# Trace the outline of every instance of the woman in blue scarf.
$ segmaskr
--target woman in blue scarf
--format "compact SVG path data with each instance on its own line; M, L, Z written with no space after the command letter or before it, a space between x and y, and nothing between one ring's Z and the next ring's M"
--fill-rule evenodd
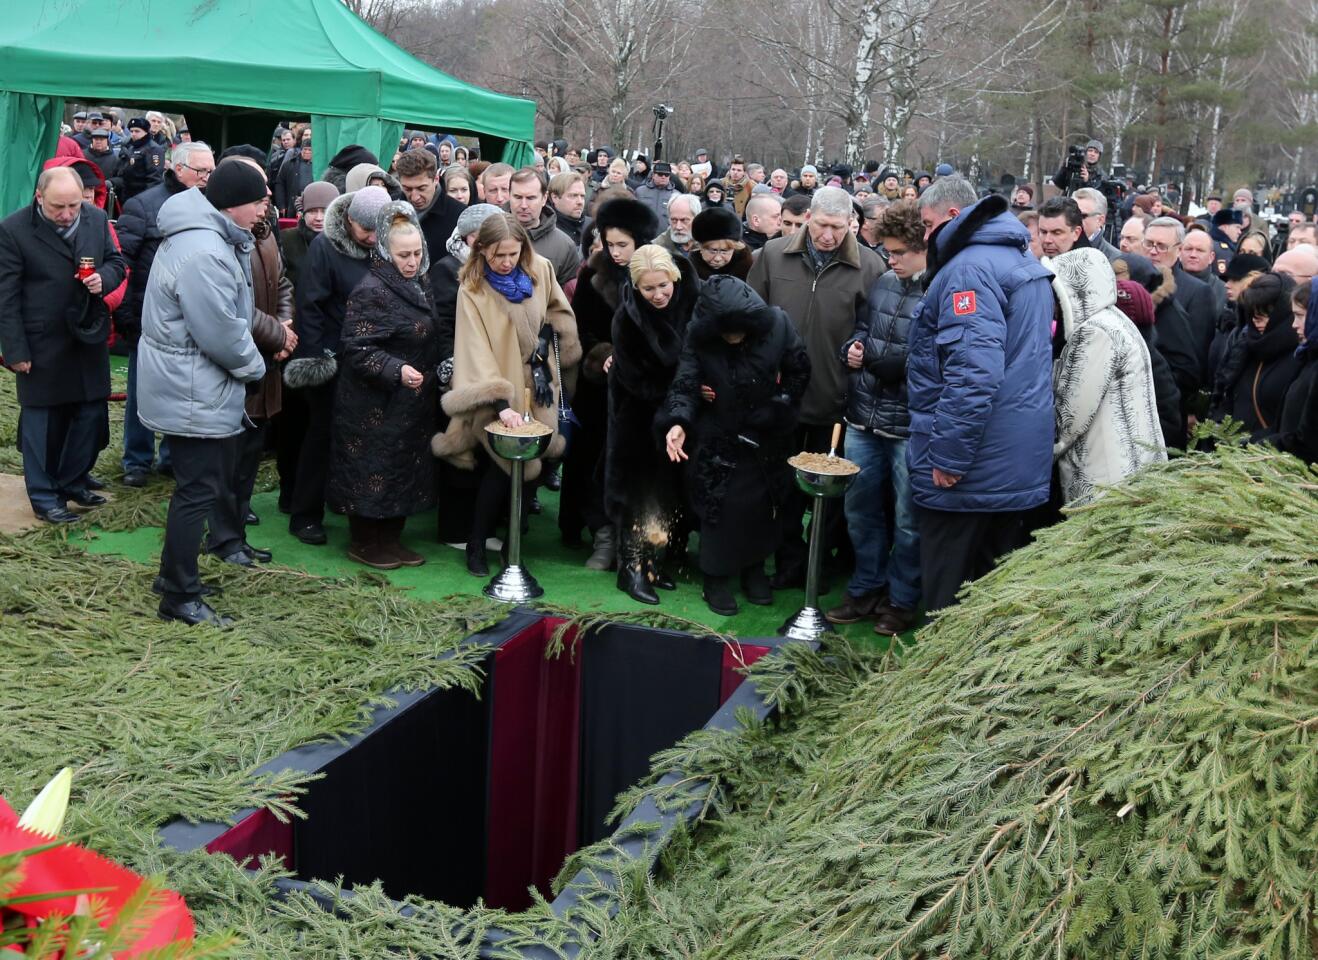
M450 389L441 402L451 419L447 429L432 440L433 453L460 468L479 471L480 476L466 552L468 571L477 576L489 575L484 546L499 521L508 492L509 463L491 452L484 428L496 418L511 426L520 422L525 411L524 391L531 390L531 415L555 432L546 455L552 458L562 453L563 440L557 433L560 371L571 389L581 354L574 315L548 261L534 253L527 233L509 213L489 216L482 224L468 259L462 268L456 310L453 372ZM535 481L540 469L540 460L526 464L526 481Z

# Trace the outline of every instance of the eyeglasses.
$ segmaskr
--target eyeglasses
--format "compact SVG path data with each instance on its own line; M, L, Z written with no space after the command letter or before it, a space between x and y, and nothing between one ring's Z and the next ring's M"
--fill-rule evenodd
M1142 241L1144 249L1160 253L1167 253L1181 245L1177 242L1169 244L1162 243L1150 240L1146 238Z
M700 252L708 259L718 259L722 260L729 259L733 256L735 250L729 250L713 249L702 247Z
M208 179L210 175L214 172L214 168L204 169L194 167L184 162L179 165L197 174L200 179Z

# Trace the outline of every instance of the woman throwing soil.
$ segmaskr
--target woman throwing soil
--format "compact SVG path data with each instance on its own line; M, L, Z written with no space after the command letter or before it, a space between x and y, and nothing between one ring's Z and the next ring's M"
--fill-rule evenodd
M676 263L667 250L656 245L644 245L630 257L630 283L623 284L612 328L612 365L608 380L608 424L605 466L605 507L619 539L617 588L641 603L659 604L655 588L674 589L673 581L656 560L676 536L676 551L685 550L680 468L666 457L662 440L654 434L654 423L675 374L685 332L701 285L689 260L679 257Z

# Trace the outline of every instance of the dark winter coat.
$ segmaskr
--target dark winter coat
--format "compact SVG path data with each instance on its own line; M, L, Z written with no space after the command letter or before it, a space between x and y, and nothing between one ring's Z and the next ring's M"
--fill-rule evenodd
M391 263L375 258L367 275L349 298L341 336L342 361L336 389L330 475L326 490L329 506L346 514L378 519L405 516L435 505L434 459L428 447L435 428L438 352L428 277L407 281ZM421 390L401 385L401 369L408 364L425 375Z
M355 242L350 231L347 214L353 195L345 194L333 200L326 211L324 230L311 243L299 272L296 296L295 328L299 338L294 358L319 360L327 353L339 354L340 337L350 295L369 272L370 252ZM298 378L295 374L287 379L292 386Z
M458 218L466 208L464 204L444 193L442 189L438 189L431 203L425 210L418 213L421 228L429 255L431 267L431 282L433 287L436 278L433 272L439 261L445 256L447 243L455 230ZM472 198L475 202L475 192L473 188Z
M776 515L792 488L792 472L785 459L799 451L792 449L800 404L810 381L810 362L804 341L783 309L767 306L749 286L733 278L719 277L705 284L692 316L674 379L655 424L661 437L674 425L682 425L687 433L687 487L693 509L701 521L701 564L707 573L725 575L766 557L777 546ZM720 334L727 329L747 334L740 344L728 344ZM716 393L713 403L702 400L701 385L708 385Z
M671 177L669 184L665 187L658 187L651 178L637 185L634 189L636 199L651 209L655 214L658 220L661 232L667 229L669 224L668 209L668 204L678 191L674 185Z
M602 366L613 351L612 338L613 318L620 304L621 288L630 282L626 269L615 264L605 251L601 250L591 256L581 268L572 302L582 350L580 377L572 401L573 409L585 429L604 430L607 422L607 377Z
M812 379L801 409L801 422L812 425L833 424L843 416L847 382L846 371L835 362L837 347L854 332L856 320L865 307L865 296L884 269L883 261L871 251L862 248L849 233L830 262L817 274L806 244L808 233L804 228L791 236L772 239L755 258L746 282L769 304L786 310L806 344L812 363Z
M720 267L716 268L705 261L698 251L693 252L689 256L699 278L705 280L715 276L731 276L746 281L754 262L754 258L751 250L747 246L735 251L732 257Z
M22 406L47 406L105 400L110 392L107 341L110 329L110 313L102 296L111 294L125 280L126 262L114 240L106 214L90 203L81 203L79 224L71 242L64 240L42 214L36 200L0 222L0 350L6 363L31 362L31 372L17 375L17 397ZM102 295L89 294L75 275L81 258L93 258L102 280Z
M852 343L861 342L864 350L862 366L855 370L847 368L849 381L846 419L849 424L880 436L902 439L909 438L910 419L907 390L907 352L910 326L919 312L924 290L921 276L901 281L893 272L887 272L877 280L868 294L866 309L858 319L854 334L841 346L840 359L844 365Z
M301 268L311 243L317 235L301 220L298 225L280 230L280 245L284 263L285 275L296 291Z
M157 221L160 208L170 197L187 189L177 178L172 169L164 173L163 182L139 194L126 202L116 224L124 256L130 269L128 292L120 309L115 312L114 321L117 332L130 344L135 344L140 336L142 306L152 264L163 238Z
M124 164L118 152L112 148L104 152L97 152L93 150L85 151L87 159L97 165L105 179L109 182L118 201L122 203L124 196L123 170Z
M1214 391L1212 417L1217 420L1229 415L1242 423L1256 442L1278 430L1283 406L1291 386L1301 372L1301 361L1295 354L1298 338L1293 328L1290 300L1288 295L1272 311L1265 331L1260 333L1252 322L1242 323L1231 336Z
M584 226L587 220L583 217L577 218L568 217L560 211L556 210L556 228L569 237L579 250Z
M1275 431L1264 438L1279 448L1298 457L1311 465L1318 462L1318 359L1310 353L1303 358L1301 370L1287 392L1280 417Z
M605 510L621 530L625 514L651 510L666 517L675 510L679 471L667 458L662 438L654 434L654 424L675 374L686 331L701 285L689 260L675 261L682 276L666 309L659 311L649 305L630 283L623 286L612 326L613 364L608 379L608 408L609 422L605 461Z
M123 188L122 195L123 199L129 199L162 182L165 166L165 149L148 137L140 141L126 143L120 148L121 173Z
M343 148L331 158L330 163L320 178L335 185L341 194L345 192L347 173L355 166L361 163L379 164L378 158L364 146L352 144Z
M453 357L457 302L460 285L459 273L463 264L451 254L442 257L430 266L429 276L435 316L437 348L441 363Z
M908 383L911 430L907 457L914 500L924 508L959 512L1025 511L1048 500L1053 456L1054 416L1049 334L1055 306L1048 270L1029 253L1029 233L998 195L974 203L931 236L925 299L909 334ZM934 467L961 478L952 488L935 487L932 476Z
M1199 363L1200 384L1207 385L1213 381L1209 355L1219 313L1213 291L1209 284L1186 271L1178 262L1173 266L1172 271L1176 286L1175 298L1185 315L1196 358Z
M291 153L280 166L271 186L275 205L283 217L297 217L297 202L306 186L314 181L312 161L303 161L300 149Z

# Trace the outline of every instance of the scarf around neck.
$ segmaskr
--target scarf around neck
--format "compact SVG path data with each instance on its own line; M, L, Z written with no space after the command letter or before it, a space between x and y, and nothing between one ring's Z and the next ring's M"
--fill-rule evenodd
M501 275L494 272L486 265L484 273L486 281L499 293L511 303L519 303L530 297L533 292L533 285L531 279L519 265L508 275Z

